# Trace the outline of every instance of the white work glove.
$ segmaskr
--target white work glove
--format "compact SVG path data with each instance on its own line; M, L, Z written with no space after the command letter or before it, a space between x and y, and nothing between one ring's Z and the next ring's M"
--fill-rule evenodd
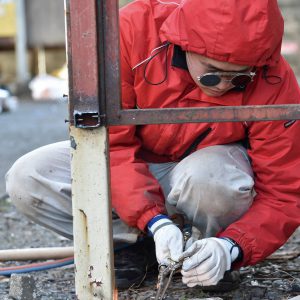
M179 258L182 254L183 250L183 235L179 228L173 223L170 219L163 215L158 215L151 220L148 224L148 229L153 235L155 243L156 253L157 260L159 264L168 266L172 261L178 262Z
M232 262L238 257L239 253L238 247L233 245L232 241L219 238L206 238L195 242L185 251L179 259L184 259L181 274L182 272L182 281L189 287L193 287L197 285L206 286L216 285L224 276L225 271L230 270Z

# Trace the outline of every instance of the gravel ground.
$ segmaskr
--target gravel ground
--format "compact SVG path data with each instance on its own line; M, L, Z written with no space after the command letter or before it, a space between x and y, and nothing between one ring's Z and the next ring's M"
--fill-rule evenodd
M68 139L68 125L63 121L68 118L67 105L66 101L45 101L39 102L35 101L31 101L26 98L24 99L20 99L18 108L15 112L0 113L0 134L2 145L0 148L0 198L5 192L4 176L14 161L26 153L38 147L59 141Z
M254 267L249 267L241 269L241 282L239 288L231 292L223 293L205 293L199 288L189 289L181 283L180 275L175 276L168 292L168 296L165 300L197 300L214 297L225 300L281 300L290 299L299 295L300 296L300 227L286 244L282 248L276 252L278 259L274 260L269 259ZM1 199L0 205L0 249L61 246L71 246L72 242L61 237L56 234L33 223L18 213L10 203L8 199ZM44 271L34 272L30 273L35 282L35 291L36 297L31 299L48 300L69 300L76 299L74 283L74 268L71 264L71 266ZM151 300L155 293L157 275L153 272L147 275L143 283L138 287L133 287L125 291L119 292L119 300ZM0 277L0 299L4 300L13 299L9 297L10 279L6 277ZM31 262L7 262L0 263L0 267L17 265Z

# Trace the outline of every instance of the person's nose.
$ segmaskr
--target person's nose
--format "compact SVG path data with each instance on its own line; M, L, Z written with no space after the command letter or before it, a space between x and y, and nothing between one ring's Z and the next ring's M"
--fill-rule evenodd
M223 79L222 79L218 85L216 87L220 90L227 90L228 88L232 88L233 86L231 82L231 80Z

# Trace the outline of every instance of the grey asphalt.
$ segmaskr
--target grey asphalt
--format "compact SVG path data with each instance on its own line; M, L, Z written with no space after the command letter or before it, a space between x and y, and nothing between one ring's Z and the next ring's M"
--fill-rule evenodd
M5 194L5 174L13 163L22 155L38 147L51 143L68 139L68 124L63 120L68 119L68 107L67 102L58 100L48 101L40 101L20 100L18 109L13 112L0 113L0 137L1 141L0 154L0 197Z

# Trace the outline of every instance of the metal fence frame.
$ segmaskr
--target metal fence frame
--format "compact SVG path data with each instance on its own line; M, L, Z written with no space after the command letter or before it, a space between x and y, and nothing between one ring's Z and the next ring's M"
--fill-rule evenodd
M70 129L75 128L91 133L90 140L95 137L95 130L108 126L129 124L134 125L166 123L203 122L229 122L279 120L289 120L300 119L300 105L245 106L235 107L223 106L204 108L135 109L123 110L120 103L121 94L120 89L119 46L118 0L96 0L92 1L80 0L66 0L66 9L67 45L69 73L69 103ZM100 288L104 291L97 294L93 289L90 280L90 286L85 282L76 282L78 291L78 285L85 286L85 293L77 295L78 299L113 299L111 280L108 284L99 283ZM100 225L107 228L109 233L106 237L110 246L112 240L110 223ZM113 279L113 265L110 256L105 263L110 269L110 275ZM87 267L83 268L76 264L77 273L88 273ZM77 261L79 261L81 248L77 248ZM106 143L107 135L102 133L102 138ZM101 278L101 269L98 274L95 278ZM75 264L76 262L76 247L75 249ZM105 290L110 290L106 295ZM94 149L95 153L100 149ZM100 170L94 170L95 174ZM104 200L109 202L109 198Z

